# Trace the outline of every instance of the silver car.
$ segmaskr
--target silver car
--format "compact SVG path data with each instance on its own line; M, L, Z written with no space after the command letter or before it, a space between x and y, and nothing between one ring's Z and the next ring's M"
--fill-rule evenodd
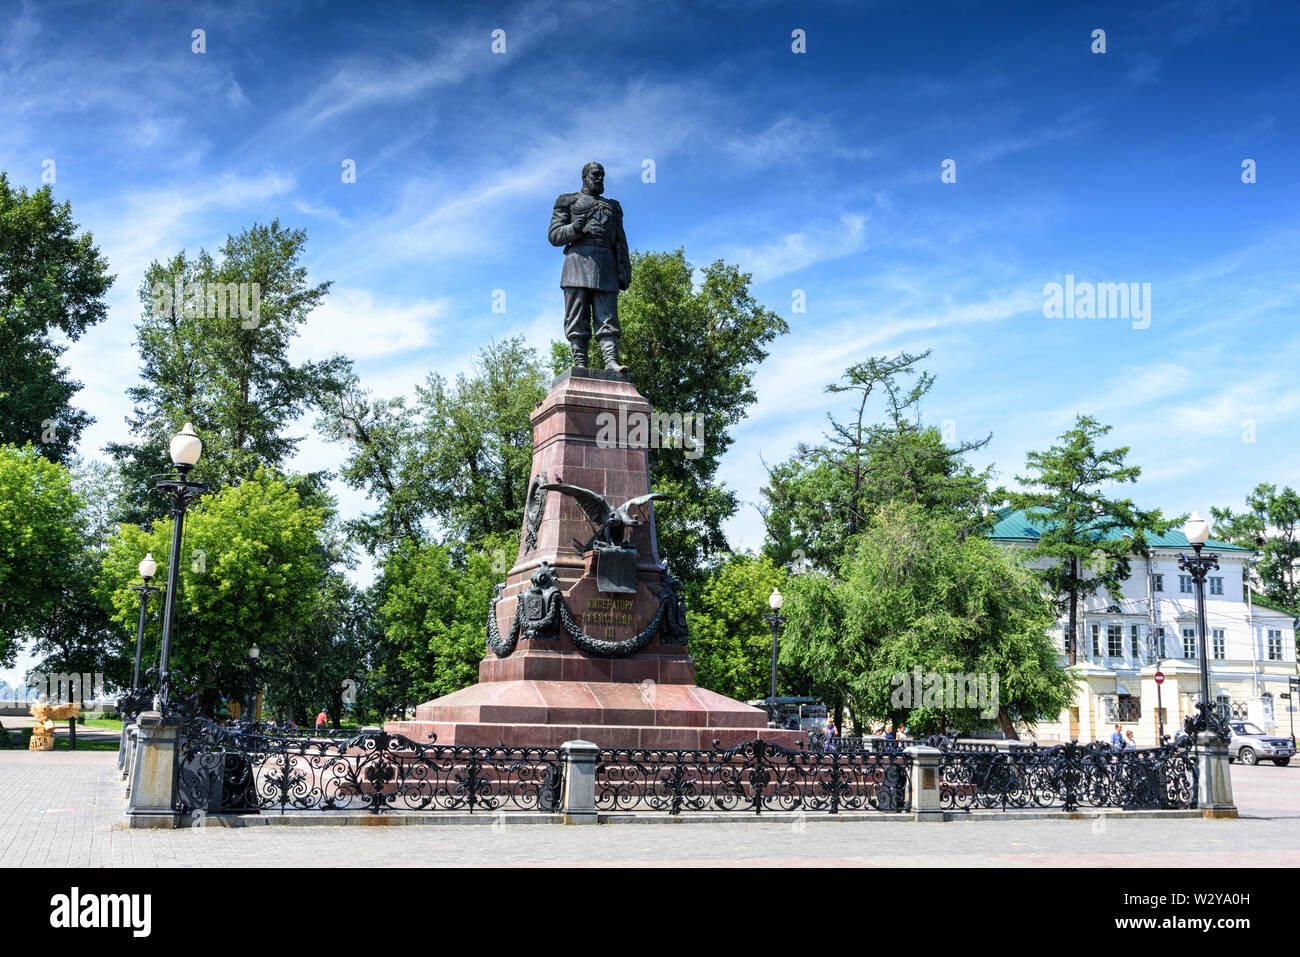
M1271 760L1278 766L1287 766L1296 750L1290 738L1266 735L1256 724L1244 721L1232 721L1230 724L1232 733L1228 748L1229 752L1229 760L1238 759L1245 765L1256 765L1261 758Z

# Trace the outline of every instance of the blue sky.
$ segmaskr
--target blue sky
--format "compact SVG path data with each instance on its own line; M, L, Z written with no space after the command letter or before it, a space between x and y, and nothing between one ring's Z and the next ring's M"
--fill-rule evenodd
M560 255L544 238L554 195L577 188L581 164L600 159L635 248L684 250L697 265L722 257L753 273L755 295L791 324L757 378L759 398L720 471L745 502L757 501L763 469L820 432L831 399L820 388L866 355L930 348L938 383L923 412L962 439L994 434L978 465L993 463L1006 482L1083 411L1109 423L1146 473L1134 496L1172 512L1239 502L1258 481L1297 482L1297 347L1300 72L1294 69L1300 7L1289 3L1088 4L1086 10L1041 3L419 3L381 13L367 4L12 4L0 9L0 165L17 185L40 186L43 160L55 160L55 191L99 242L117 276L108 319L72 347L66 360L85 385L79 402L99 420L82 438L86 454L125 436L126 390L135 377L135 290L150 259L220 244L226 234L274 217L309 231L308 267L336 287L299 342L298 358L344 352L380 394L410 393L431 369L454 376L490 338L522 333L542 351L561 332ZM1151 325L1136 330L1127 319L1046 319L1042 287L1069 274L1078 280L1151 283ZM303 468L337 468L344 450L309 437L297 462ZM737 547L762 543L758 512L746 506L729 528ZM364 507L358 494L339 489L344 512ZM206 30L206 54L191 53L193 29ZM493 289L506 290L506 314L491 312ZM1245 158L1257 162L1257 183L1240 181ZM956 161L956 183L940 182L943 160ZM357 183L341 182L343 160L356 161ZM793 30L805 30L807 53L791 52ZM1090 52L1096 28L1106 30L1106 53ZM641 182L643 159L655 160L656 182ZM491 52L494 29L505 30L506 53ZM792 312L793 290L805 291L807 312Z

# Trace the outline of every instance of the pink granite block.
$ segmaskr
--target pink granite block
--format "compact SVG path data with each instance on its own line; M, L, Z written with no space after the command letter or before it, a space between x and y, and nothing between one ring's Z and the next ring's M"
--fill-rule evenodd
M563 681L610 681L612 668L610 659L596 659L575 655L564 659L561 675Z
M602 724L617 725L646 725L653 724L655 719L655 710L652 697L649 701L638 685L604 682L606 683L592 683L588 685L601 707L601 714L597 720Z
M634 748L639 746L640 729L632 726L615 726L587 725L576 728L577 739L590 741L604 748Z
M661 659L659 666L660 677L658 681L662 684L671 684L694 685L695 681L695 671L693 662L689 659ZM666 646L674 649L681 646Z
M698 689L692 685L662 683L655 686L655 696L656 708L661 711L680 711L686 713L699 713L700 721L680 722L684 724L692 724L700 727L707 710L700 702L696 693Z
M577 681L549 681L537 683L538 694L552 713L559 709L585 709L589 711L598 711L600 706L588 683ZM556 722L552 717L551 722Z
M644 727L640 729L639 746L647 748L678 749L693 749L698 748L699 730L685 727Z
M560 680L562 676L564 656L558 653L523 655L519 657L519 669L524 679L536 681L553 681Z
M660 666L658 661L654 659L636 656L626 659L613 659L611 673L611 680L615 682L628 682L636 684L646 681L658 683L660 679Z

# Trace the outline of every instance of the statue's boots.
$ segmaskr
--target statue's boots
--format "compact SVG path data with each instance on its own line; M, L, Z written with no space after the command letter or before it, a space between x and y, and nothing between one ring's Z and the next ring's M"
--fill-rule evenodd
M582 369L587 369L589 360L588 355L588 339L578 337L569 340L572 352L573 360L573 368Z
M628 372L628 367L619 363L618 353L618 339L614 337L604 337L599 340L601 353L604 363L604 367L607 371Z

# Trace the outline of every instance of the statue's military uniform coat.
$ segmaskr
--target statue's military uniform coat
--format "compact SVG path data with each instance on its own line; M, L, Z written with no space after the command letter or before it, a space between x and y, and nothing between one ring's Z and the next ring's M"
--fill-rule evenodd
M630 253L623 225L623 212L618 202L604 197L577 192L561 194L555 202L547 238L553 246L565 246L565 258L561 278L565 299L565 338L585 340L594 333L597 338L621 335L617 312L617 297L619 290L627 288L631 277ZM583 220L581 232L574 222L575 218Z

